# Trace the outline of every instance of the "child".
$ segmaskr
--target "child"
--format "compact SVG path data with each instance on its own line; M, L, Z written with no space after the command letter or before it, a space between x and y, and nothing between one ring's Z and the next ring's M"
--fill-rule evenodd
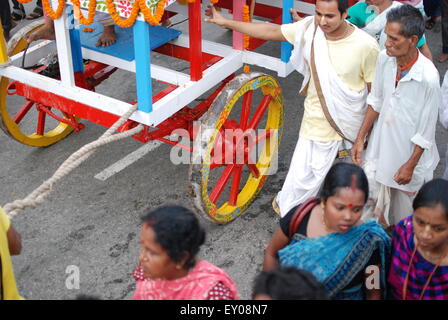
M306 271L292 267L283 267L270 271L262 271L256 278L254 284L253 292L252 296L253 300L327 300L328 296L322 284L318 282L312 274Z

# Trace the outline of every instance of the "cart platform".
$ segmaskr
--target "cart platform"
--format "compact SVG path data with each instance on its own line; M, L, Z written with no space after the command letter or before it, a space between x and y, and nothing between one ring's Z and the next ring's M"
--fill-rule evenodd
M100 22L95 22L90 25L80 25L80 38L82 47L122 59L127 61L131 61L135 60L133 32L131 28L126 28L115 26L115 31L117 35L117 40L113 45L106 47L98 47L95 45L98 39L101 35L103 31L103 26ZM172 40L176 39L181 33L181 31L160 26L149 26L150 42L150 49L153 50ZM83 28L92 28L93 32L84 32Z

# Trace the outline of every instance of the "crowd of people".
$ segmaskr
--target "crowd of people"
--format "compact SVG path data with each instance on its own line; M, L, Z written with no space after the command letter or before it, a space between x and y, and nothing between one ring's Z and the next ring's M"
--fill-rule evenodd
M442 178L433 179L434 171L440 160L435 139L438 119L448 129L448 78L446 74L442 85L424 34L437 14L433 9L425 22L421 1L370 0L348 7L348 0L316 0L315 15L302 18L292 11L295 23L281 25L237 21L226 18L212 5L207 8L205 21L261 39L291 42L294 47L290 61L303 78L300 94L305 96L304 113L296 146L283 186L273 200L273 208L280 216L279 226L264 252L263 271L254 278L252 299L347 299L448 300L448 168ZM206 240L206 234L194 213L183 207L165 206L151 211L144 218L140 233L141 248L138 267L133 274L137 284L133 299L166 299L230 300L239 299L237 285L223 269L197 257L200 248ZM9 255L20 253L20 238L0 209L0 291L4 299L19 299ZM444 61L445 46L439 61Z

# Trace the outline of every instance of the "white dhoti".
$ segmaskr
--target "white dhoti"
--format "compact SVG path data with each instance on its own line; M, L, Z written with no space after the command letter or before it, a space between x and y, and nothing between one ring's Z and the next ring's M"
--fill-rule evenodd
M407 217L413 213L412 203L416 193L412 193L389 187L380 183L376 183L376 189L378 193L374 199L370 199L371 202L364 212L362 219L364 221L373 217L379 222L386 226L396 225L401 220Z
M308 199L317 195L326 175L333 164L339 149L343 141L334 141L324 142L314 141L301 137L299 137L291 162L291 165L282 188L277 197L277 201L282 216L286 215L292 208Z

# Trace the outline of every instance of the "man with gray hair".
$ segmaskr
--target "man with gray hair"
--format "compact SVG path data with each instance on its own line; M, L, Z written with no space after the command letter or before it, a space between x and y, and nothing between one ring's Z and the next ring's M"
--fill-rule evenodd
M357 164L363 164L372 189L371 197L375 214L385 225L393 225L412 213L412 202L413 198L424 182L430 180L439 161L439 156L435 140L435 134L438 111L441 101L441 92L439 82L439 74L433 63L420 53L416 47L417 42L423 34L425 27L423 18L419 10L409 5L404 5L391 10L387 15L387 23L385 29L387 36L384 50L378 56L376 72L371 91L367 99L368 109L352 149L352 160ZM364 159L363 158L364 142L372 129Z

